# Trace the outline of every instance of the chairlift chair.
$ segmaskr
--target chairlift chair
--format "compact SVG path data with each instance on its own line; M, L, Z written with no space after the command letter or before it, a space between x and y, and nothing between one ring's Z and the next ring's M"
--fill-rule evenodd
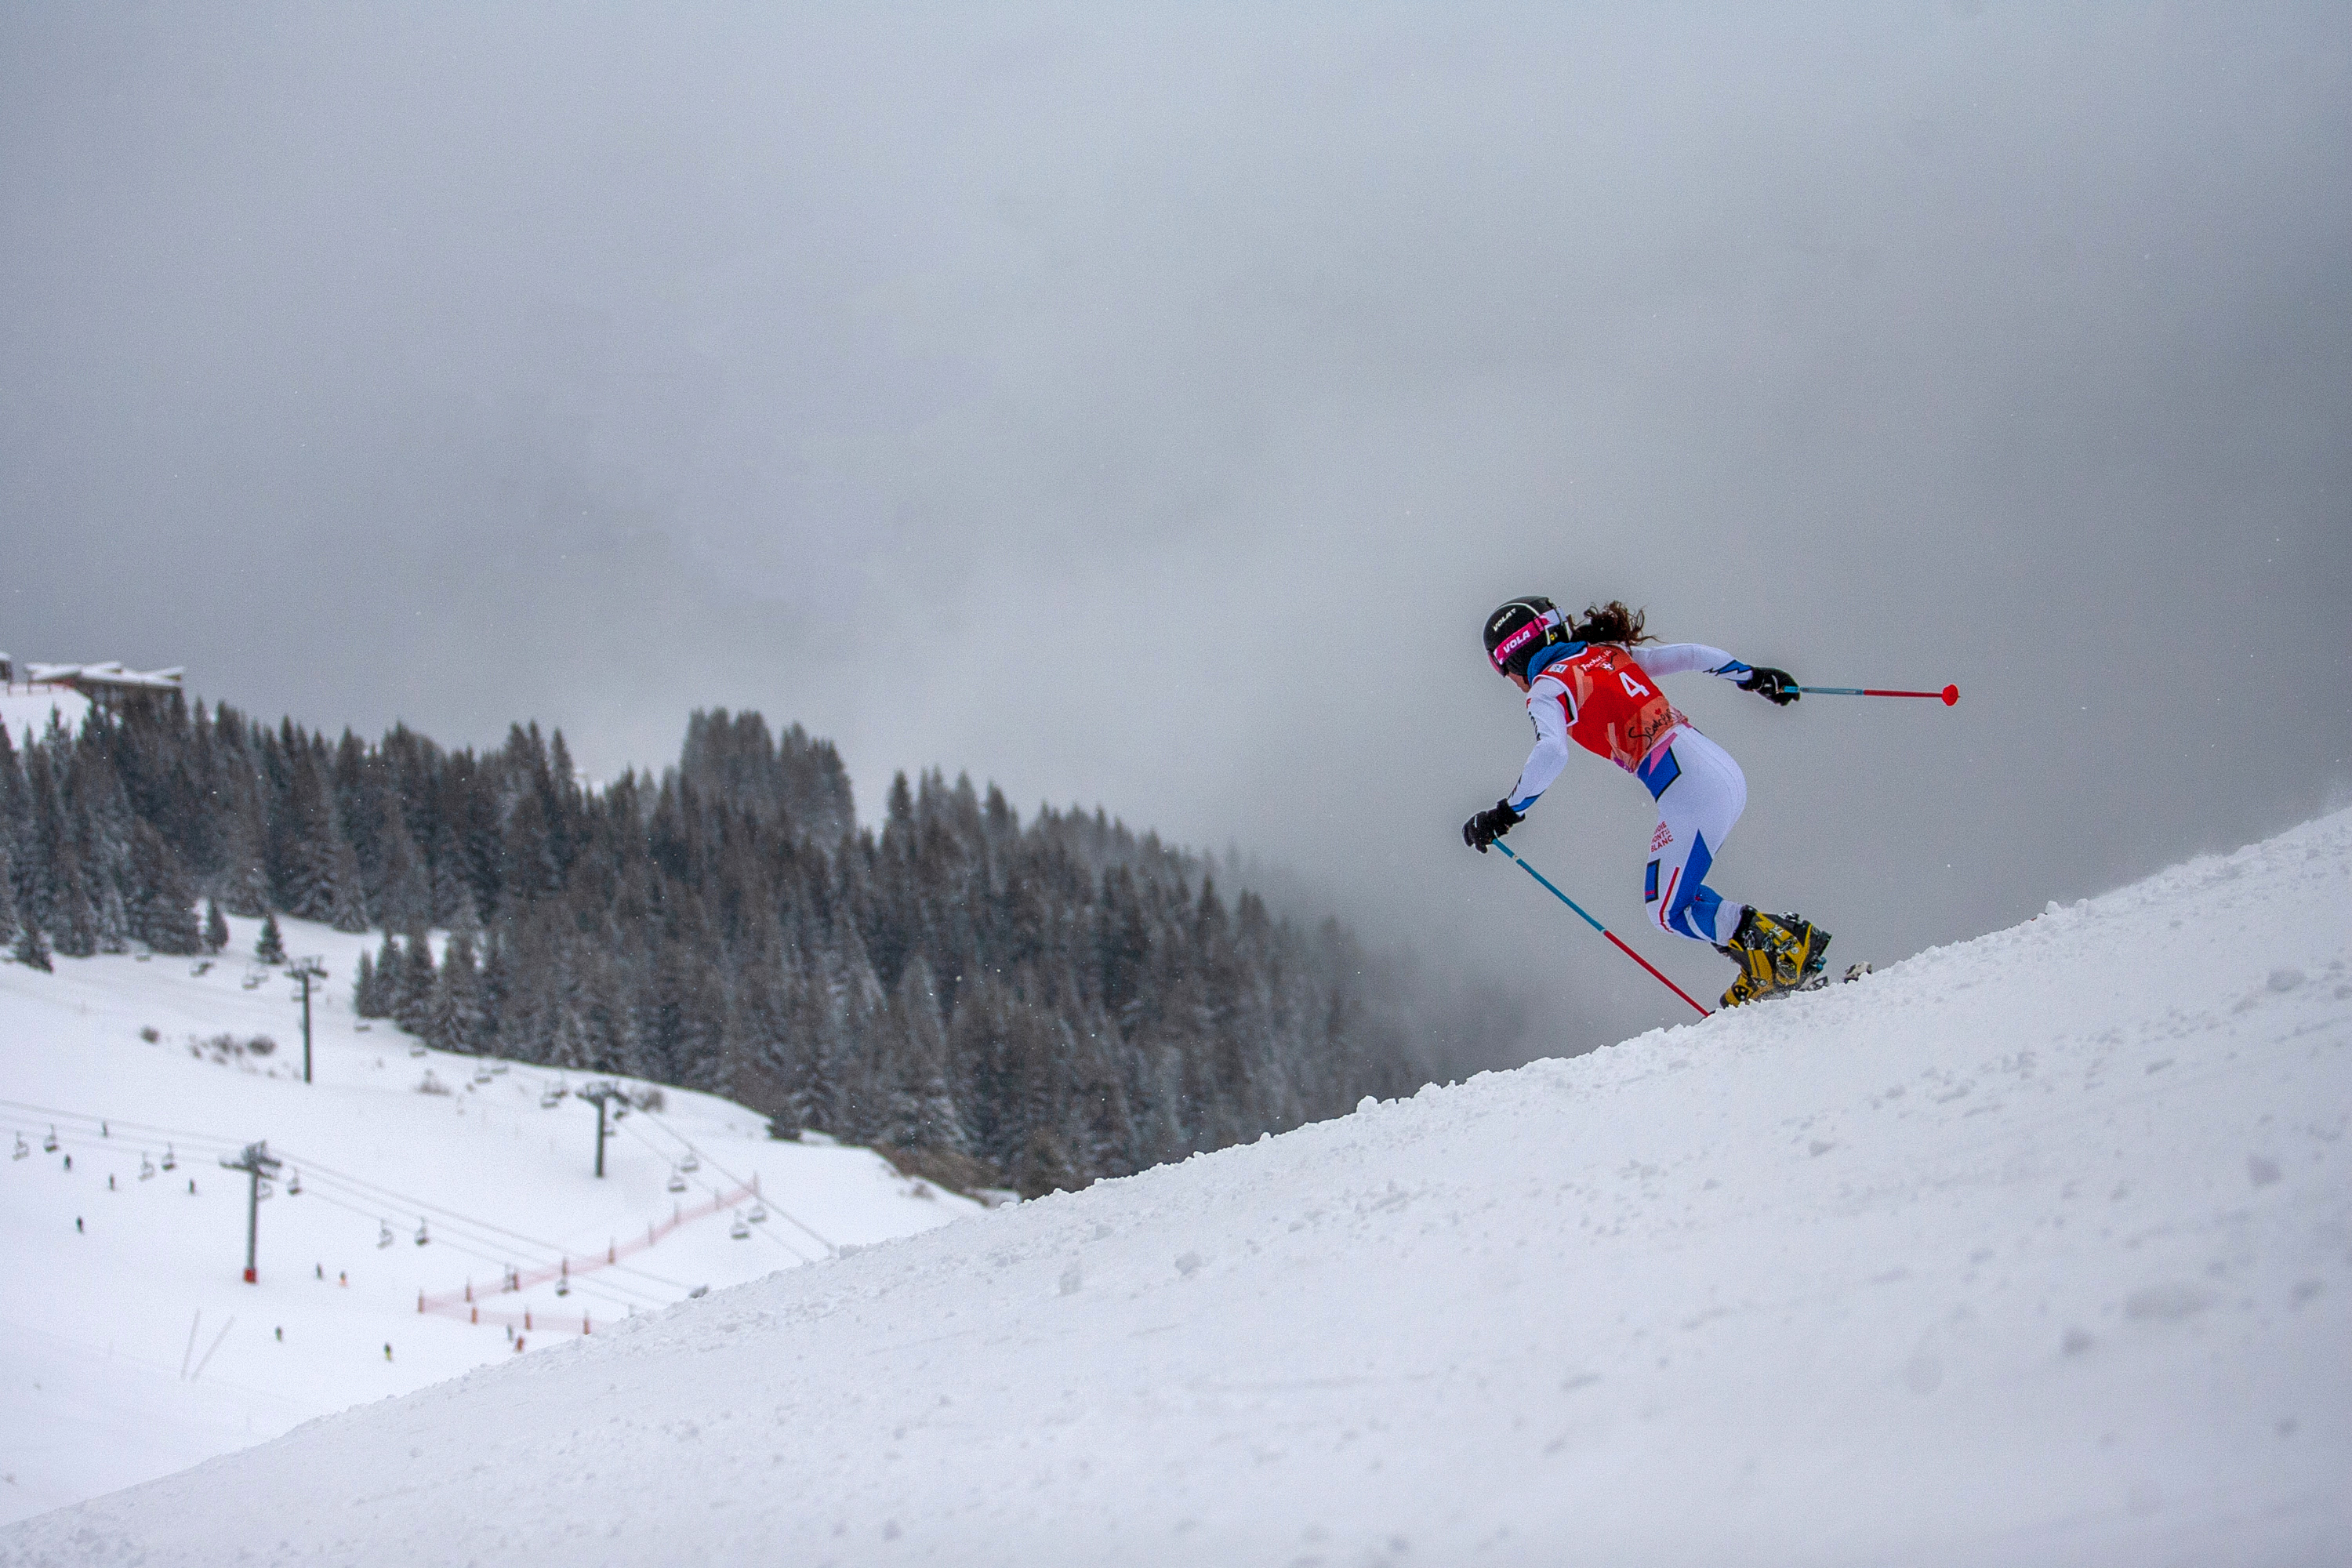
M559 1105L562 1096L557 1092L551 1090L541 1094L539 1103L541 1109L552 1109Z
M741 1213L738 1212L733 1218L729 1233L731 1239L747 1239L751 1236L751 1232Z
M420 1218L420 1223L414 1238L415 1244L421 1247L428 1244L430 1239L426 1224L424 1219Z
M501 1058L491 1063L489 1070L494 1075L505 1075L509 1070L509 1064Z
M152 1180L156 1175L156 1168L148 1155L142 1152L139 1177L141 1181Z
M749 1213L748 1217L751 1223L764 1223L768 1216L762 1204L755 1202Z
M478 1066L472 1076L472 1081L478 1085L487 1085L492 1081L492 1074L487 1066Z
M388 1224L380 1220L380 1231L377 1245L378 1249L387 1248L392 1246L395 1238L389 1228Z
M698 1158L690 1147L679 1165L679 1169L691 1173L698 1170Z
M560 1298L568 1296L571 1289L568 1280L568 1277L559 1278L554 1293Z
M52 1125L42 1144L44 1152L54 1153L58 1150L58 1142Z
M674 1169L667 1184L667 1190L672 1193L684 1193L688 1188L688 1184L682 1174Z
M22 1134L18 1132L16 1136L12 1159L20 1160L26 1158L31 1152Z
M258 1200L268 1200L273 1197L275 1194L274 1183L265 1178L257 1181L256 1195Z
M412 1058L422 1058L427 1055L427 1047L420 1041L413 1044L408 1051Z
M172 1145L167 1142L167 1152L161 1163L162 1170L168 1173L175 1169L176 1165L175 1156Z
M302 1190L298 1169L290 1176L287 1188L288 1196L299 1195Z

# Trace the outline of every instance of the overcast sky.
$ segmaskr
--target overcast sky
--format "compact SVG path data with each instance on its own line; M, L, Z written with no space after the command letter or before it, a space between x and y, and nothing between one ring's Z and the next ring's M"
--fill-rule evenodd
M331 728L408 722L451 744L495 743L517 717L561 726L593 773L670 761L692 707L749 705L838 741L870 815L894 770L936 765L1290 867L1370 935L1415 946L1433 973L1528 1002L1528 1037L1484 1042L1495 1057L1579 1049L1674 1016L1678 1005L1499 859L1463 850L1458 823L1511 783L1530 737L1518 698L1484 665L1478 626L1511 594L1646 605L1654 628L1832 684L1962 685L1960 706L1819 698L1783 712L1697 676L1674 694L1746 767L1751 804L1713 883L1837 931L1836 958L1895 960L2352 799L2352 36L2339 6L1937 4L1899 5L590 6L7 6L0 29L0 641L20 658L185 664L199 693ZM1694 986L1729 978L1712 953L1636 933L1651 804L1635 784L1583 758L1510 842Z

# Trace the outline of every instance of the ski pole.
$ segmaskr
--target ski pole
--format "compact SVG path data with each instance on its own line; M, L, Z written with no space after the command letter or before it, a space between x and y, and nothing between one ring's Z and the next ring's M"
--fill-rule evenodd
M1704 1016L1711 1016L1711 1011L1697 1002L1599 921L1525 860L1497 839L1492 844L1615 946Z
M1890 698L1920 698L1939 700L1948 707L1956 705L1959 698L1958 687L1955 684L1946 686L1938 691L1924 691L1874 689L1856 689L1813 686L1796 686L1795 689L1803 693Z

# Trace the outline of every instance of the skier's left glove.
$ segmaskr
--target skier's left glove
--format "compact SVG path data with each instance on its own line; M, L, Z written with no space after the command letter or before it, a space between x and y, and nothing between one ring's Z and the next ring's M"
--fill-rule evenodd
M1785 706L1799 700L1801 694L1794 679L1789 672L1769 667L1755 667L1738 684L1740 689L1755 692L1778 706Z
M1485 854L1492 843L1506 835L1510 827L1524 819L1524 816L1513 808L1507 798L1498 801L1495 806L1475 814L1464 824L1463 832L1465 844Z

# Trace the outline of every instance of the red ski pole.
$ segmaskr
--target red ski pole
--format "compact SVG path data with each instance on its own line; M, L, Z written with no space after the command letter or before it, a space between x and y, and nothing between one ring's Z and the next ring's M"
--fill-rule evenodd
M1704 1016L1711 1016L1711 1011L1694 999L1533 868L1497 839L1492 844L1615 946Z
M1956 705L1959 698L1958 689L1955 683L1936 691L1836 688L1818 686L1796 686L1795 690L1809 694L1851 695L1867 697L1937 699L1948 707Z

